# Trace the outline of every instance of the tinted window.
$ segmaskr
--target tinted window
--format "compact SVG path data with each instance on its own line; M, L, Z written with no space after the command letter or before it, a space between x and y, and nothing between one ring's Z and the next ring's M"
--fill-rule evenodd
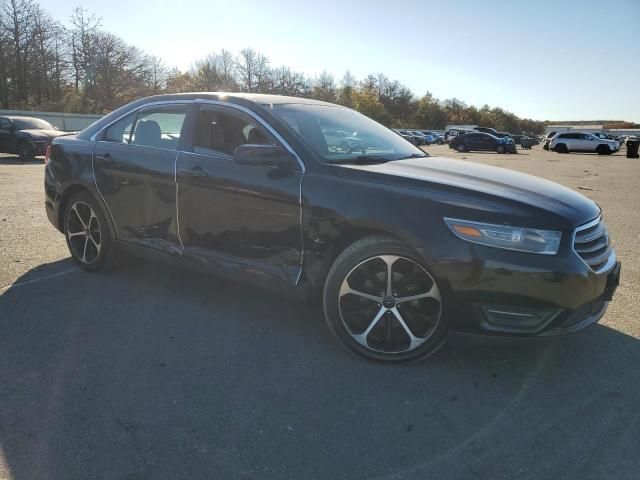
M0 129L8 129L11 127L11 123L8 119L4 118L0 118Z
M104 133L102 139L104 141L119 143L129 143L132 126L136 117L136 113L133 113L116 122L107 128Z
M200 154L213 155L233 156L236 147L245 144L265 144L276 145L276 140L249 116L229 109L214 107L201 107L197 118L193 144L193 151Z
M178 143L186 114L187 105L171 105L146 109L138 113L133 131L131 137L131 144L173 150L177 148Z

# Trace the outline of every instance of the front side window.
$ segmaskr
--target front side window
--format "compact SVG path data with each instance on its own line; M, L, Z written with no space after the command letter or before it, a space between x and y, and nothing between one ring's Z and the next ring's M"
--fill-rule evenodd
M117 143L130 143L131 132L137 113L128 115L109 126L105 131L102 137L102 141Z
M227 108L202 106L198 112L193 141L193 152L201 154L228 157L232 157L236 148L240 145L249 144L276 145L275 139L267 132L251 117Z
M8 130L11 126L11 122L8 119L4 118L0 118L0 129Z
M186 114L187 109L187 105L169 105L167 106L155 107L143 110L138 113L134 127L131 136L131 144L135 145L174 150L177 148Z

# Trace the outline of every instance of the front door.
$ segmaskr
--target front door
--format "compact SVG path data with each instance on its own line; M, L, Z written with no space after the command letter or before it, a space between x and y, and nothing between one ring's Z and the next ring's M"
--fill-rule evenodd
M300 273L302 260L301 216L300 193L302 172L297 164L289 169L257 165L241 165L232 160L235 147L244 144L280 144L253 116L230 106L202 104L193 108L191 144L190 152L181 152L177 160L176 175L178 190L178 213L181 239L184 247L184 256L220 267L226 267L263 278L267 282L277 280L295 284Z
M13 125L9 119L5 118L0 118L0 152L5 153L15 153L15 136L13 128Z
M142 109L118 121L106 129L94 146L94 168L97 186L108 207L116 226L119 238L124 241L170 253L180 253L180 246L177 223L175 171L175 164L187 107L183 104L170 104Z

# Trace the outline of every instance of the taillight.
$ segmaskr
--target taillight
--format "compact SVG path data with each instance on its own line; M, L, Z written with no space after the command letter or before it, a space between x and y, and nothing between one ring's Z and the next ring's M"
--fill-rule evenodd
M51 158L50 156L51 154L51 145L52 144L48 143L45 150L45 164L48 164Z

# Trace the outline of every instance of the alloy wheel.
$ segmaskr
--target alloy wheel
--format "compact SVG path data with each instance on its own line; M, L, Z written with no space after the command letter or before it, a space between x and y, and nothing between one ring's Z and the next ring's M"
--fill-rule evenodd
M429 339L440 322L442 308L439 289L431 275L417 263L405 257L392 255L380 255L368 259L360 263L347 274L340 287L338 301L341 320L354 340L363 346L374 351L388 354L409 352L417 348Z
M97 217L90 205L82 201L76 201L71 206L68 211L66 222L66 233L72 253L81 262L87 265L94 263L98 258L100 254L102 246L102 235L99 222Z

